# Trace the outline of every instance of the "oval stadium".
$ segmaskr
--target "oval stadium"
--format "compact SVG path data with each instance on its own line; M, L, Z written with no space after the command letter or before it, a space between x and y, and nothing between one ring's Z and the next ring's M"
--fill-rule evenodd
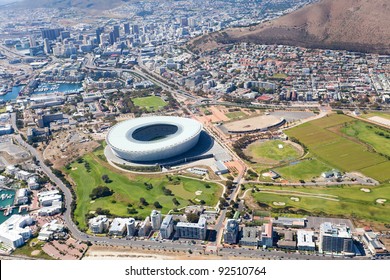
M151 117L142 117L121 122L112 127L108 133L106 139L108 145L116 156L128 161L139 162L148 162L171 158L186 152L195 146L198 142L200 134L202 130L202 124L194 120L186 118L167 116L153 116Z

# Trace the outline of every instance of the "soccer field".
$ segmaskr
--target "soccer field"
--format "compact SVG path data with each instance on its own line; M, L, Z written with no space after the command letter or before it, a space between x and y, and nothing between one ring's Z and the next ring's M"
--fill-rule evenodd
M166 106L167 104L166 102L159 97L155 96L147 96L149 97L145 97L133 98L132 100L135 106L139 106L139 107L147 109L148 111L152 111L157 110Z

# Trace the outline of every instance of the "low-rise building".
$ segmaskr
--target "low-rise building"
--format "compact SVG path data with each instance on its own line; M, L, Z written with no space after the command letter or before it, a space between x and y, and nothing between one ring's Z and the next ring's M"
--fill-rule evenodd
M293 231L284 231L279 234L284 236L285 237L277 242L277 246L282 249L293 250L295 250L297 242L294 239L294 235Z
M0 239L4 244L13 248L16 248L24 245L25 241L29 239L32 235L31 229L28 226L33 224L33 219L28 215L12 215L11 217L0 225Z
M127 228L127 225L130 219L124 218L115 218L112 222L110 227L109 230L109 234L112 235L122 236L124 235Z
M372 255L385 255L389 254L389 252L384 245L379 239L379 235L371 231L366 231L363 236L363 241L366 245L367 247L370 251Z
M57 223L59 222L55 219L47 223L42 226L38 236L38 240L45 241L52 240L55 235L58 234L64 233L65 228L63 224Z
M297 233L297 242L298 250L310 251L314 251L315 250L314 233L313 231L298 230Z
M15 204L17 205L26 204L28 202L29 198L29 196L28 189L24 188L17 190L15 196Z
M41 216L52 216L58 214L62 212L62 201L53 201L51 205L43 207L38 210L38 215Z
M98 216L93 218L89 220L89 227L92 233L97 234L102 233L106 231L109 225L109 223L108 218L104 215L100 215Z

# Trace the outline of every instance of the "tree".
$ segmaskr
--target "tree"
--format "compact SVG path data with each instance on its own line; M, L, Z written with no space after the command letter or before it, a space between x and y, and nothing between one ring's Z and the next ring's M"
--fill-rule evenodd
M187 221L191 223L197 223L199 219L199 216L197 214L193 213L189 213L188 215L187 213Z
M154 202L154 207L158 209L161 209L162 207L159 202L155 201L157 202Z
M150 205L149 204L146 200L145 198L141 197L140 199L140 203L144 206Z
M90 193L90 197L93 201L94 200L101 197L111 196L114 192L106 186L99 186L93 189L91 195Z
M112 182L112 180L107 176L109 175L103 174L105 175L101 175L103 176L101 177L104 182L107 183L107 184Z

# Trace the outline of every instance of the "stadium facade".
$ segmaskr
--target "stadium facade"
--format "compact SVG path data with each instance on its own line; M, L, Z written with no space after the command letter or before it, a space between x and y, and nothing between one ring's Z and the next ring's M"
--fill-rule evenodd
M168 116L153 116L151 117L143 117L124 121L113 126L107 135L106 140L108 145L116 156L127 161L138 162L149 162L163 160L177 156L186 152L195 146L198 142L200 134L203 128L201 123L192 119Z

